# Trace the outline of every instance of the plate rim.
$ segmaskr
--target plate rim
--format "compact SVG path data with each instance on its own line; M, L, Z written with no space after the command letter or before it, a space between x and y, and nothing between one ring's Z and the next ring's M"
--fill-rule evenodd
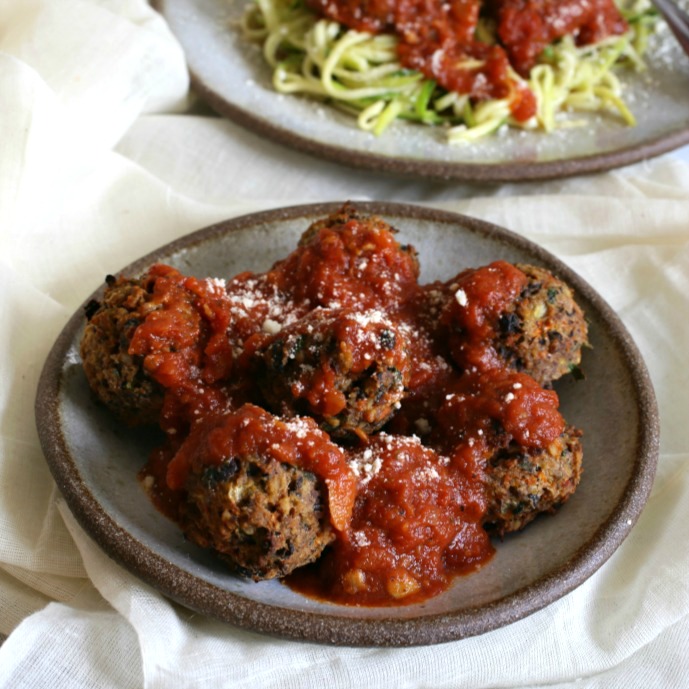
M519 162L485 163L426 161L405 157L394 157L362 151L353 150L309 139L279 126L229 102L207 84L193 69L189 68L192 90L214 111L257 135L264 136L291 149L308 154L319 159L327 159L352 168L416 178L422 177L438 180L477 183L511 183L544 181L603 172L640 162L669 152L689 143L689 126L654 138L637 145L629 145L612 151L571 158L564 158L540 162Z
M562 179L578 175L593 174L619 168L667 153L689 143L689 124L650 138L639 144L630 144L605 152L576 157L559 158L547 161L483 163L420 160L404 156L391 156L359 150L353 150L333 144L314 140L291 131L237 104L231 102L207 84L202 76L191 65L185 47L175 33L165 13L166 0L151 0L151 5L166 21L170 30L181 44L190 78L190 89L216 113L260 136L264 136L284 146L320 159L326 159L352 168L416 178L479 183L529 182Z
M634 341L616 313L588 283L553 254L523 236L489 222L458 213L410 204L371 201L354 203L362 212L450 224L505 242L555 266L562 278L597 309L624 359L631 376L638 406L637 451L631 476L617 505L588 541L584 543L567 563L516 591L488 604L412 618L385 617L366 619L286 608L249 599L221 588L175 566L119 525L88 489L67 446L62 427L59 401L65 357L83 323L83 306L102 290L102 286L86 299L66 323L49 352L40 375L35 401L35 420L41 447L54 480L77 522L109 557L165 596L193 610L250 631L296 640L347 646L401 647L444 643L488 632L527 617L567 594L595 573L625 540L643 510L653 484L659 452L659 422L657 402L648 370ZM168 256L206 241L255 226L323 215L341 207L342 201L288 206L239 216L204 227L159 247L117 271L140 271L162 254Z

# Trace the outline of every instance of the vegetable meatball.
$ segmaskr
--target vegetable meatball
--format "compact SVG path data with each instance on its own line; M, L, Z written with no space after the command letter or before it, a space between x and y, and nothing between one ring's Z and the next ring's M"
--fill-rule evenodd
M233 364L232 344L228 333L231 323L230 301L223 281L196 279L164 264L155 264L139 279L109 276L102 303L92 302L86 308L87 322L81 345L81 353L87 379L99 398L122 420L133 426L162 421L161 409L188 408L189 423L195 420L204 390L209 390L206 401L211 406L224 405L228 398L221 384L228 380Z
M191 474L187 486L187 499L181 515L181 525L186 537L201 547L213 549L240 575L258 580L284 576L296 568L316 560L335 536L325 517L325 505L321 488L315 474L266 456L231 457L219 465L202 467L200 473Z
M499 322L499 336L496 348L508 366L518 371L526 371L542 384L547 384L577 369L581 361L581 349L587 344L588 328L583 312L575 301L571 288L544 269L519 263L518 268L527 276L528 282L515 303L514 308L501 315Z
M289 416L302 414L314 417L324 430L339 438L354 436L364 437L379 429L393 414L404 395L410 374L410 361L404 329L379 311L358 312L353 310L332 311L316 310L265 341L256 353L257 381L270 408L277 413Z
M334 530L347 528L356 495L356 478L347 463L345 453L310 419L282 420L251 404L245 404L239 409L196 426L168 465L166 483L173 490L183 489L186 497L180 508L179 521L185 535L199 546L212 549L240 574L258 580L284 576L293 570L315 560L334 537Z
M489 530L500 535L521 529L542 512L552 512L574 492L581 478L583 452L580 440L581 432L565 422L558 410L559 400L555 390L544 388L528 375L510 370L488 375L465 374L447 389L443 404L438 411L430 438L452 457L468 455L481 457L487 503L484 522Z
M121 421L130 426L155 423L158 418L164 397L162 387L146 373L143 367L143 357L131 355L129 349L133 333L150 311L159 308L150 303L150 295L145 280L108 276L106 280L106 288L101 302L91 301L86 308L87 322L81 342L80 349L84 371L90 386L97 396Z
M495 453L486 464L486 486L488 507L485 518L486 529L501 535L522 529L541 513L552 513L573 494L581 478L583 453L580 439L581 431L569 425L562 435L546 449L527 448L513 444Z
M346 205L337 212L312 224L303 234L297 248L285 259L277 263L269 273L281 291L291 291L293 300L300 301L307 300L313 307L373 309L401 303L418 288L419 263L416 250L409 245L400 245L395 236L397 231L380 217L361 215L351 206Z
M452 357L462 368L483 370L505 366L510 369L527 373L543 385L548 385L567 373L577 370L581 360L581 350L587 343L587 325L582 311L575 301L571 289L545 269L522 264L513 265L500 260L486 266L465 271L445 285L447 302L440 317L441 326L449 328L449 343Z

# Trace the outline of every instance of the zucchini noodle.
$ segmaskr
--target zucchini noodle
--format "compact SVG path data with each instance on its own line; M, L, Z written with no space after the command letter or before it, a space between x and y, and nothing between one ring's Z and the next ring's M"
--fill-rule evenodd
M529 87L537 101L537 114L526 122L518 122L511 115L509 98L473 102L469 96L447 91L419 72L402 67L397 56L397 37L386 34L371 34L348 29L336 22L320 18L300 0L251 0L242 17L241 28L248 38L261 44L265 59L271 67L273 86L280 93L305 95L333 105L355 116L360 129L379 135L396 119L445 126L449 143L474 141L499 130L504 126L552 131L558 128L582 125L582 120L572 119L568 112L609 112L632 127L636 119L623 100L623 85L614 70L620 66L639 71L644 69L643 55L657 16L648 0L617 1L630 29L623 36L612 36L594 45L577 46L571 36L565 36L546 48L526 80L511 71L514 80ZM495 42L494 28L480 19L477 34L483 42ZM480 66L480 61L472 59L467 68Z

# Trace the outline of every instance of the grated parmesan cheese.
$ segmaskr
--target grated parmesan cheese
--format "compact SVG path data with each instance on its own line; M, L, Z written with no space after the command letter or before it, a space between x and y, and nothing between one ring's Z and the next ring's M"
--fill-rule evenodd
M460 306L465 307L468 305L468 298L466 292L462 289L458 289L455 293L455 298L457 302Z

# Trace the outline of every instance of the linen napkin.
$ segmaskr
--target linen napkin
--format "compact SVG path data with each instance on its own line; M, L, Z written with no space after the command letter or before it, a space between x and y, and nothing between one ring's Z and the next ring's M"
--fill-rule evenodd
M670 156L607 174L537 184L476 187L353 171L272 144L208 113L190 97L182 52L162 20L141 0L0 0L0 385L0 633L8 636L0 648L0 687L300 687L661 687L686 687L689 674L689 555L684 528L689 518L689 377L686 364L689 320L689 165ZM607 563L578 589L529 618L485 635L438 646L403 649L342 648L277 639L234 628L176 605L111 561L78 526L53 483L39 445L32 415L37 378L54 338L83 300L111 273L159 245L213 222L255 210L303 202L348 199L374 199L424 203L481 217L518 231L556 253L595 287L622 317L646 360L658 397L662 429L659 471L647 507L629 537Z

